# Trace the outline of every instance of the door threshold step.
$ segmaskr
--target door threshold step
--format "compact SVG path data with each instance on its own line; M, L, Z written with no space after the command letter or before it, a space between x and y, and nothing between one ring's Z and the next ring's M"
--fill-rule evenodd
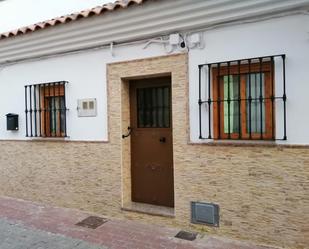
M150 215L160 216L173 218L175 217L174 208L162 206L153 205L149 204L133 202L124 204L121 209L124 211L128 211L133 212L142 213Z

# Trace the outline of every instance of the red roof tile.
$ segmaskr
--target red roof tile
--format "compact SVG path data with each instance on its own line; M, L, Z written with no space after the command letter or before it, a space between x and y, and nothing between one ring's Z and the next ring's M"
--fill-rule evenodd
M112 3L108 3L101 6L95 7L94 8L71 14L55 18L24 27L11 31L0 34L0 39L4 39L10 37L28 33L31 32L60 24L68 23L69 22L78 20L78 19L101 15L107 12L113 11L119 9L123 9L127 8L132 5L140 5L148 0L119 0Z

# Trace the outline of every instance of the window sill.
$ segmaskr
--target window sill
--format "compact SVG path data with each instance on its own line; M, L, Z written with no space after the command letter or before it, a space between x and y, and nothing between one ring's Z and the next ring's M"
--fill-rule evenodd
M31 141L68 141L69 139L69 137L29 137L28 139Z
M20 140L22 139L16 139L10 140L12 139L8 139L5 141L15 141L32 142L54 142L79 143L92 143L103 144L107 144L111 142L108 140L72 140L69 135L66 137L29 137L26 139Z
M243 147L265 147L283 149L283 148L304 149L309 149L309 144L288 144L281 141L277 142L278 141L258 141L246 140L238 141L232 140L234 141L216 140L208 140L208 142L188 142L188 145L210 146L222 146Z
M285 144L280 144L275 141L270 141L262 140L264 141L254 140L215 140L211 139L213 140L204 141L200 143L194 142L189 142L189 144L196 145L216 146L226 146L245 147L272 147L285 146Z

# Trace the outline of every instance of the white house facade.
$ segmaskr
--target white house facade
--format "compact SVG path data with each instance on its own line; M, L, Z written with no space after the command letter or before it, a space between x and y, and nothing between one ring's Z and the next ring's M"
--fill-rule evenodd
M309 66L309 0L206 1L202 0L127 0L78 14L56 19L0 35L0 149L0 194L97 212L104 215L127 216L163 224L186 226L190 228L287 248L307 248L309 243L309 146L309 113L306 107L309 88L307 73Z

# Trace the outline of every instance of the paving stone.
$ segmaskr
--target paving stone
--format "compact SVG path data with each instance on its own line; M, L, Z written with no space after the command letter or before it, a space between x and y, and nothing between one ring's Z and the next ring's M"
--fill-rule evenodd
M91 243L77 239L72 238L65 236L27 227L21 224L14 224L14 222L7 220L3 218L0 218L0 248L3 249L67 249L108 249L105 247L91 244Z
M93 215L82 211L71 209L53 207L7 197L0 197L0 249L210 249L272 249L269 247L264 247L238 241L204 235L200 235L193 241L187 241L173 237L182 229L164 227L151 224L147 224L131 220L117 219L109 217L101 217L108 218L108 221L95 229L75 225L86 218Z

